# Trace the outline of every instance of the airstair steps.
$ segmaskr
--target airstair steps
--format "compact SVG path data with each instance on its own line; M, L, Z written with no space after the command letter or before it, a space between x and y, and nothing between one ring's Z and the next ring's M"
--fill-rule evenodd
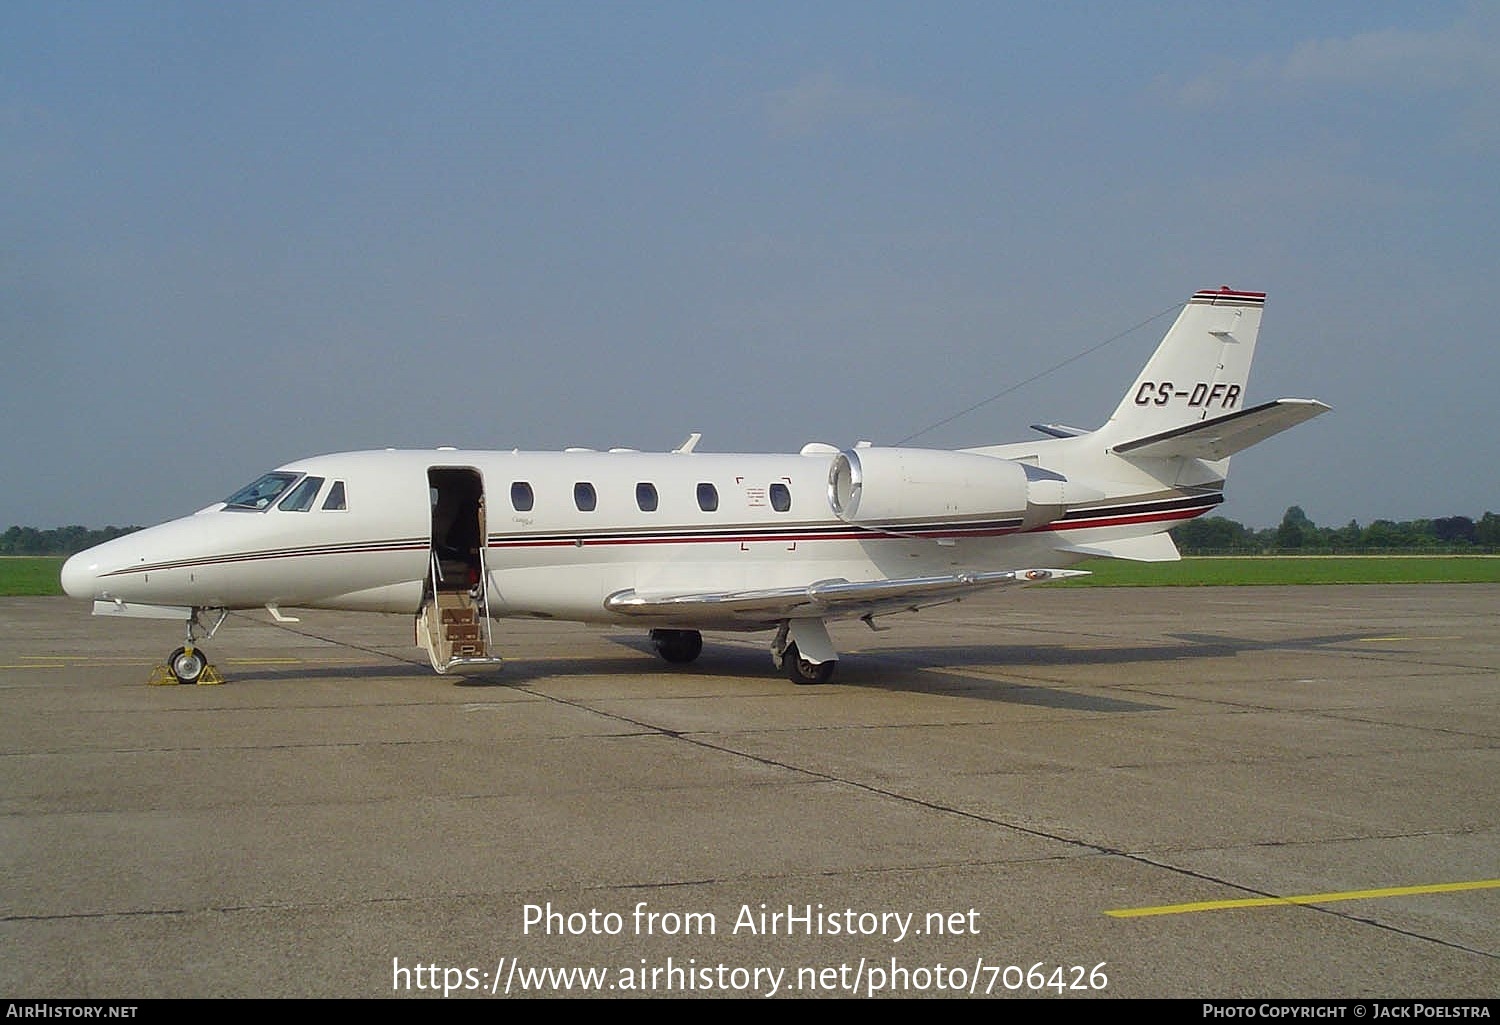
M434 669L440 673L466 666L491 666L501 664L503 660L490 655L487 624L474 596L466 591L450 591L440 589L432 593L416 620L417 645L428 651Z

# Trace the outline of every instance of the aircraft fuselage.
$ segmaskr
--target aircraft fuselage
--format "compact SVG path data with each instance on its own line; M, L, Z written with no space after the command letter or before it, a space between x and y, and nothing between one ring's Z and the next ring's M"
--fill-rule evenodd
M1096 533L1112 521L1102 513L1075 527L1053 522L1025 531L1025 504L981 520L872 529L842 521L830 508L828 491L833 452L820 449L803 455L604 452L367 451L300 459L279 469L300 479L321 478L317 493L304 509L237 509L219 505L109 542L68 560L63 585L73 597L147 605L242 609L266 605L414 613L421 603L434 535L431 469L473 469L483 484L487 559L493 616L539 616L589 622L636 622L642 617L610 611L604 600L617 592L669 593L702 588L706 580L723 591L788 587L814 580L872 580L1078 561L1056 553L1057 530ZM1220 499L1212 493L1183 503L1157 499L1154 517L1176 519L1208 509ZM725 615L713 626L758 629L767 624ZM343 483L343 509L322 508L337 481ZM701 611L679 617L704 626L713 614Z

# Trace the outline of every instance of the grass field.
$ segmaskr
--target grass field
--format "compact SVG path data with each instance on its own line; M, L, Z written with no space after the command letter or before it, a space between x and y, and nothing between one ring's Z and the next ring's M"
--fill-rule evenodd
M1079 565L1093 575L1048 586L1190 586L1397 583L1500 583L1500 556L1436 556L1332 557L1190 557L1174 563L1141 563L1096 559ZM64 559L56 557L0 557L0 596L60 595L59 574Z
M1080 564L1077 568L1090 571L1093 576L1060 583L1054 586L1221 586L1244 585L1441 583L1500 583L1500 556L1299 556L1278 557L1189 557L1174 563L1142 563L1097 559Z
M2 557L0 561L0 596L62 595L59 576L64 559L60 557Z

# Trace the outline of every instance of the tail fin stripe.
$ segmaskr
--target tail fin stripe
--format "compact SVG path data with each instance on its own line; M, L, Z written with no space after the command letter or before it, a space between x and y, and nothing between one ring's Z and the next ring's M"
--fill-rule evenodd
M1265 306L1266 293L1236 291L1226 288L1215 290L1202 290L1195 293L1189 301L1190 304L1230 305L1247 306Z

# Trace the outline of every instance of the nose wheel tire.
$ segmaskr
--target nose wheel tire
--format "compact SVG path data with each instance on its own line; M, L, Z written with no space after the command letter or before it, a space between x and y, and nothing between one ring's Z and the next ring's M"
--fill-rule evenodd
M827 683L832 677L837 665L836 661L832 660L816 663L802 658L795 643L789 645L784 653L782 665L791 682L801 685L811 685Z
M208 666L205 654L198 648L189 649L185 647L180 647L172 652L167 661L168 669L180 684L197 684L202 677Z

